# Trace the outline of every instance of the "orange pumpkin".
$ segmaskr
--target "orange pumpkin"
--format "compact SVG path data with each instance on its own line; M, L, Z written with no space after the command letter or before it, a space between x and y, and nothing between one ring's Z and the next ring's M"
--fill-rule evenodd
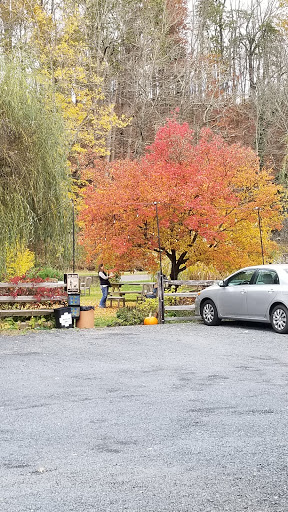
M157 318L153 316L149 316L144 319L144 325L154 325L158 324L158 322Z

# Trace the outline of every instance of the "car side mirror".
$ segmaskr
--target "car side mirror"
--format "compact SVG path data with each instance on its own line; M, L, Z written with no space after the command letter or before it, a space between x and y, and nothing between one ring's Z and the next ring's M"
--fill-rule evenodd
M226 285L225 281L222 280L218 282L218 286L221 287L226 287Z

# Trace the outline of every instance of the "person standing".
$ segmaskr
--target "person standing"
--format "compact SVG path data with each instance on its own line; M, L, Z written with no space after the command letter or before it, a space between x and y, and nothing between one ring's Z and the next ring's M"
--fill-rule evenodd
M106 306L106 302L108 294L108 291L110 284L109 278L114 276L113 272L109 275L105 272L104 265L105 264L101 263L98 269L98 273L100 281L100 285L102 293L102 296L99 305L100 308L105 308Z

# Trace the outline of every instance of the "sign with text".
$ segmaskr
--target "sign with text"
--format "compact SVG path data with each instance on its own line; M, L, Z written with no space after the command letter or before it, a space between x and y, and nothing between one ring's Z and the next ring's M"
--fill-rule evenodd
M74 273L70 274L71 273L67 273L64 277L64 280L67 284L67 293L79 293L79 275Z

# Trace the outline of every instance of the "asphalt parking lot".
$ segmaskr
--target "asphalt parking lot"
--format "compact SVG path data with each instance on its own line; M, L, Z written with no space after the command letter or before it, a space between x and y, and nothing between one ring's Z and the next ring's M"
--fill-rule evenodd
M213 328L197 323L157 326L143 326L88 330L64 329L12 336L0 335L1 392L0 409L0 512L123 512L242 512L286 512L288 508L288 452L286 435L288 415L288 335L276 335L269 326L229 323Z

